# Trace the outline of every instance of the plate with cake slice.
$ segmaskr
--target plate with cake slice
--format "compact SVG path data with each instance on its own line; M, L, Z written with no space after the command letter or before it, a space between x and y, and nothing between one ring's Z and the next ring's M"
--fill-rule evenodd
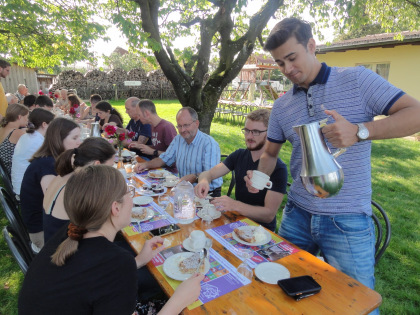
M132 216L132 221L137 222L143 222L153 218L154 214L154 212L151 208L147 207L134 207L132 210L131 218Z
M194 274L200 262L200 257L199 253L185 252L181 252L183 253L178 253L166 259L163 265L163 270L167 276L175 280L183 281L191 277L192 274ZM200 273L207 274L210 268L210 264L207 258L200 268Z
M268 232L261 226L240 226L242 227L235 228L232 234L233 239L240 243L250 246L258 246L266 244L271 241L271 236L269 232Z

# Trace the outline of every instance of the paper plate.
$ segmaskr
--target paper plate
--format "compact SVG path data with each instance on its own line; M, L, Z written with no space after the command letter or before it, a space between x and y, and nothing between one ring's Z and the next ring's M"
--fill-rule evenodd
M288 269L282 265L277 263L271 262L266 262L259 264L255 269L255 274L257 278L264 282L271 284L277 284L277 281L283 279L290 278L290 273Z
M153 198L148 196L138 196L133 198L133 204L136 205L141 205L139 206L150 204L152 201L153 203Z
M179 268L179 263L183 260L195 254L191 252L184 252L182 253L178 253L166 259L163 265L163 270L167 276L175 280L183 281L186 280L191 277L192 274L186 274L181 272ZM204 263L205 267L204 274L207 274L210 268L210 264L207 258Z
M154 211L152 209L144 207L135 207L132 209L132 213L134 213L138 211L143 211L143 209L147 209L147 214L145 218L141 219L140 219L133 217L130 219L134 222L142 222L152 219L154 215Z
M250 246L258 246L267 244L271 240L271 236L269 232L265 231L264 230L266 238L263 240L259 242L251 243L244 241L236 235L236 234L233 230L232 235L233 239L242 244ZM242 226L237 229L245 228L249 227L247 226Z

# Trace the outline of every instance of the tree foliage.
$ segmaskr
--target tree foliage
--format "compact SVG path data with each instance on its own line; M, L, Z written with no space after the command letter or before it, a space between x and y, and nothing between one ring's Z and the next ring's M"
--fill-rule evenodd
M95 40L105 35L105 28L99 23L94 21L94 15L100 13L89 2L80 0L65 1L61 0L0 0L0 55L22 66L46 68L50 69L64 61L70 63L81 60L91 59L93 55L87 50Z
M316 19L312 24L317 33L323 26L332 26L339 30L351 32L367 24L377 24L385 31L414 30L420 29L420 0L326 0L145 0L14 0L8 1L0 0L1 23L0 30L0 53L9 55L13 61L30 66L53 66L63 61L70 62L91 57L87 49L97 37L103 36L105 28L93 18L102 13L124 33L133 51L155 57L165 75L172 83L182 105L194 107L199 113L201 129L208 133L218 100L224 88L235 78L250 55L261 44L268 33L266 28L267 23L273 16L279 20L287 16L302 16L303 12L307 12ZM174 49L174 43L182 37L185 49ZM217 62L209 67L216 54Z
M148 61L145 57L139 55L131 52L125 54L121 54L114 51L110 56L103 55L102 57L104 60L104 64L114 69L116 68L120 68L128 72L129 71L135 68L141 68L148 72L156 69L156 66Z

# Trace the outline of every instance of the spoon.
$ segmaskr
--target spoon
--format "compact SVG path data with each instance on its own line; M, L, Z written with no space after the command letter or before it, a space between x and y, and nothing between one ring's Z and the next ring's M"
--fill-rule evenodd
M207 258L207 253L208 253L206 248L203 248L200 252L200 258L198 266L195 272L196 273L198 273L202 264L204 263L206 258Z

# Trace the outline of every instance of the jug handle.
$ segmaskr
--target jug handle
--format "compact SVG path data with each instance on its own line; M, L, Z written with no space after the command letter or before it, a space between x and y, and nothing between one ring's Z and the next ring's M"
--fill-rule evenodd
M337 150L333 153L332 154L334 158L336 158L347 151L347 149L345 148L341 148Z

